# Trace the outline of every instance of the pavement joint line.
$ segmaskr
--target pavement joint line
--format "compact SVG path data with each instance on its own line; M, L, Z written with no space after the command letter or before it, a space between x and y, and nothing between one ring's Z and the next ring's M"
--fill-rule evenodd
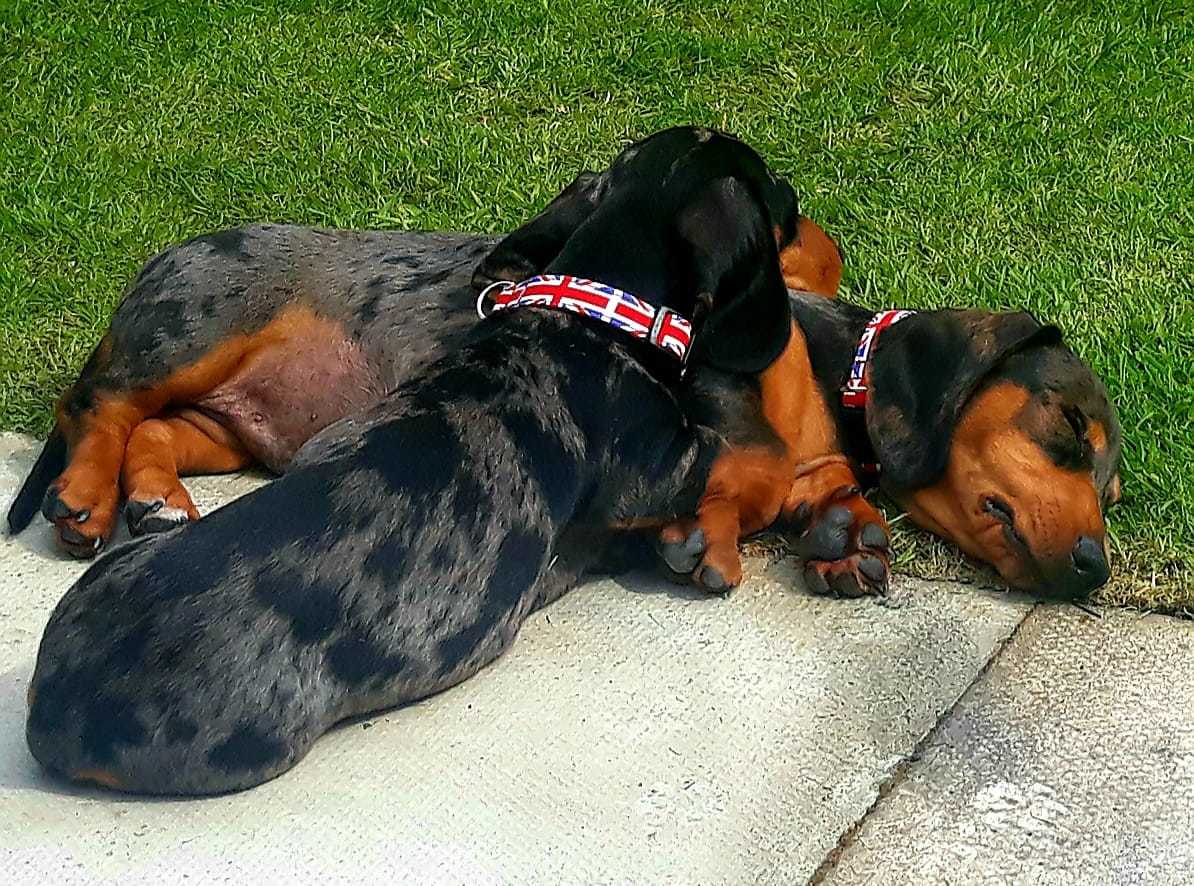
M821 863L807 882L807 886L819 886L835 868L842 855L852 846L866 822L898 785L904 781L913 765L920 760L924 750L942 725L954 712L965 696L988 672L1018 635L1026 622L1039 610L1040 604L1034 603L1004 639L998 643L976 674L920 738L913 749L893 768L888 776L881 782L875 799L861 815L842 833L834 847L827 852Z

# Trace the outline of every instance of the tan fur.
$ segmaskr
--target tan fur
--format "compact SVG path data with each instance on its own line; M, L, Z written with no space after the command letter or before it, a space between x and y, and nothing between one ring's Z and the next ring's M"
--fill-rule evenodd
M220 384L257 355L297 337L345 335L339 326L299 304L286 307L276 318L256 333L231 337L188 366L182 368L153 388L113 395L100 394L95 405L75 422L68 421L65 408L72 392L65 393L58 406L58 424L66 436L69 450L68 467L53 484L59 498L73 511L89 510L89 518L82 523L70 517L57 521L58 530L68 526L89 540L109 538L114 527L120 500L119 482L129 440L137 426L168 408L188 405ZM95 550L66 543L59 537L60 544L73 553L92 554ZM110 338L105 336L95 359L111 348Z
M1026 390L1007 381L993 385L970 400L955 431L945 475L940 482L911 494L908 500L901 502L915 522L952 541L972 556L993 564L1012 585L1029 589L1041 582L1040 568L1006 539L1003 525L983 508L988 496L997 496L1014 509L1017 529L1024 537L1036 561L1067 565L1074 545L1081 535L1104 541L1106 533L1097 493L1088 472L1062 469L1027 435L1017 418L1031 398Z

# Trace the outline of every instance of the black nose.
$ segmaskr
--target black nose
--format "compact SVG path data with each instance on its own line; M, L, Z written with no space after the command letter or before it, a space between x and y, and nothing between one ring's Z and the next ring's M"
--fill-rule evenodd
M1110 569L1104 554L1103 546L1091 537L1085 536L1079 538L1072 551L1073 581L1074 590L1083 593L1088 593L1104 585L1110 576Z

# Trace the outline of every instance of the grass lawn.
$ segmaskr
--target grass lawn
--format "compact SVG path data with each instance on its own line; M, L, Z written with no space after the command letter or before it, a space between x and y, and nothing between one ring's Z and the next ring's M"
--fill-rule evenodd
M1104 599L1194 611L1194 7L1187 2L886 2L882 0L624 0L453 0L449 2L95 2L6 0L0 14L0 427L45 433L51 401L79 368L129 278L148 255L171 241L240 222L271 220L342 226L506 231L544 203L582 166L602 166L623 142L669 124L698 121L740 133L794 181L809 213L843 241L847 262L845 297L872 305L1023 307L1062 326L1071 345L1102 374L1121 410L1126 438L1124 500L1112 518L1118 578ZM957 556L904 539L906 569L953 569Z

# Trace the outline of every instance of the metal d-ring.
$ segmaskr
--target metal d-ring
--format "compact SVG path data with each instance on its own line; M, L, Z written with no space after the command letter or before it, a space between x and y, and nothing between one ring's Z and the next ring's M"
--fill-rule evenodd
M485 313L482 306L484 301L492 289L499 287L503 287L506 291L516 285L511 281L495 281L483 289L477 298L476 309L479 318L486 319L489 315Z

